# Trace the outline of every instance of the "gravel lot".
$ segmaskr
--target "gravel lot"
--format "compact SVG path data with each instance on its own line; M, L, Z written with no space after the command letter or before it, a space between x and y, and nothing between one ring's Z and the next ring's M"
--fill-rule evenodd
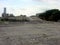
M32 23L21 24L15 25L17 24L5 25L0 25L0 45L60 45L60 23L57 23L53 22L55 23L51 23L47 22L49 23L36 23L32 24Z

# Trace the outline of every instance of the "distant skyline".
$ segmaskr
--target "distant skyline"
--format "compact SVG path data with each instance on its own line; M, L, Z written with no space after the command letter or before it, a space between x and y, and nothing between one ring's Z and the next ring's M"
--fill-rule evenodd
M23 14L24 15L30 16L31 15L35 15L36 13L40 13L45 11L49 9L60 9L60 0L0 0L0 17L3 12L4 7L8 8L7 9L7 13L12 13L16 16Z

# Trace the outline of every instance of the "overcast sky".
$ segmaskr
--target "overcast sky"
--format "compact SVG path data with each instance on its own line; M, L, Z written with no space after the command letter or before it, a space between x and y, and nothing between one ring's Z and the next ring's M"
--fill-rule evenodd
M6 7L7 9L7 13L12 13L17 16L18 15L23 14L28 16L33 15L37 13L40 13L46 11L44 10L53 9L60 9L60 0L0 0L0 17L3 11L3 8Z

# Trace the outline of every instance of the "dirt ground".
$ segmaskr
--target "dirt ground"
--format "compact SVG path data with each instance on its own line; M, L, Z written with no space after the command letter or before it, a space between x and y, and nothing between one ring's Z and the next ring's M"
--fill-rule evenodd
M8 24L7 26L5 25L1 26L3 25L0 25L0 45L60 45L60 23L36 23L38 24L34 23L36 24L27 23L25 24L21 24L15 25L17 24L12 24L9 26ZM14 26L13 27L13 25L14 25Z

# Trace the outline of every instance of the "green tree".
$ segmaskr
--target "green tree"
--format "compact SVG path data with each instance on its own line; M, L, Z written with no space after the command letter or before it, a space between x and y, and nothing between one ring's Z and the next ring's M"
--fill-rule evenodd
M52 10L47 10L47 11L40 14L39 15L38 17L44 20L51 21L56 21L60 20L60 11L57 9L50 9Z

